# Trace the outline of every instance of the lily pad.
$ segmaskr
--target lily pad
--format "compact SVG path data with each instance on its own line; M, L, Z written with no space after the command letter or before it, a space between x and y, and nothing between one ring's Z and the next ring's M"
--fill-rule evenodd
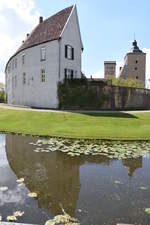
M7 186L4 186L0 187L0 189L1 192L5 192L9 189L8 188Z
M142 186L142 187L139 188L144 191L147 190L147 187Z
M7 217L7 221L12 222L17 221L17 220L16 216L12 215L8 216Z
M16 213L15 211L13 215L16 217L21 217L25 214L24 213L23 211L16 211Z
M69 225L80 225L79 221L78 220L78 219L71 217L69 214L65 213L62 215L58 215L53 218L55 219L49 220L44 224L46 225L50 225L61 224L64 225L62 224L66 225L64 224Z
M24 182L24 178L19 178L21 179L17 179L16 182L19 183L23 183Z
M38 194L37 196L37 193L33 192L32 193L28 193L28 197L33 198L37 198Z
M150 215L150 208L145 208L145 212Z

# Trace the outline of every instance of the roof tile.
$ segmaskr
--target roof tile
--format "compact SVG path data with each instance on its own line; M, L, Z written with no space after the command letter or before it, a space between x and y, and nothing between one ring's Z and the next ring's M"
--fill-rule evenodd
M72 11L73 7L74 6L71 6L57 13L49 18L45 20L37 26L27 38L21 46L17 51L17 53L24 49L43 43L50 41L59 39L61 34L68 19Z

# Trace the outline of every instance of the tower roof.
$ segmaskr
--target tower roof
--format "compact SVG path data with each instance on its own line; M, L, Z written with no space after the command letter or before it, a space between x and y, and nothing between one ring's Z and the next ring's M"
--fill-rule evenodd
M137 44L137 41L135 39L132 44L133 46L131 50L132 53L142 53L142 50L140 50Z

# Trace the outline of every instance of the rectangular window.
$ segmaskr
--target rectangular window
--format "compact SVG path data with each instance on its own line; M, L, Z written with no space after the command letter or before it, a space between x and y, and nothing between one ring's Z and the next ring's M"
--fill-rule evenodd
M15 87L17 87L17 76L15 76Z
M72 60L74 60L74 48L73 47L69 45L65 45L65 58Z
M45 61L46 59L46 49L47 48L43 47L41 49L41 61Z
M45 82L45 69L41 69L41 81L42 83Z
M10 63L8 66L8 73L10 73L11 65Z
M15 68L17 68L17 58L15 58Z
M26 73L23 73L23 85L27 84L26 83Z
M14 69L14 58L12 61L12 69Z
M74 71L70 69L65 69L65 79L73 79L74 75Z
M22 65L26 64L25 63L25 55L22 55Z

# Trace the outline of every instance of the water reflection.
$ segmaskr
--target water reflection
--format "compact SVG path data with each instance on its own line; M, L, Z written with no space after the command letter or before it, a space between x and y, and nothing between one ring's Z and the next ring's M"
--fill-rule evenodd
M128 168L128 175L132 177L134 173L137 169L142 168L142 161L143 163L142 157L140 157L136 159L128 159L122 160L123 165Z
M26 137L14 135L6 135L6 147L7 157L10 165L13 170L19 179L21 177L25 178L25 183L28 189L32 192L38 192L38 199L39 207L43 208L50 209L52 213L56 215L61 212L61 204L65 210L73 216L75 212L77 202L80 190L80 165L87 163L97 163L99 164L110 165L113 161L105 157L87 157L77 158L76 160L72 159L64 154L59 152L49 153L35 153L33 150L33 146L28 143L35 142L35 138L30 137ZM132 176L135 170L142 167L142 156L137 160L123 160L123 165L129 168L129 176Z
M55 215L62 213L61 206L72 216L78 217L80 219L81 223L86 225L91 224L95 225L102 224L109 224L113 225L119 222L135 223L134 219L140 220L144 214L140 214L140 207L148 203L150 199L148 199L146 194L139 192L139 186L137 192L137 184L143 186L143 182L149 184L148 180L149 174L144 172L144 174L138 176L135 172L142 168L142 156L135 160L124 160L120 161L116 160L112 160L105 157L86 157L88 156L71 158L65 154L60 152L46 153L37 153L32 150L36 147L28 143L36 142L36 138L13 135L6 135L6 152L7 156L3 161L7 162L8 158L9 165L18 178L24 177L26 188L32 192L37 192L38 196L38 208L43 208L49 211ZM115 180L119 180L124 184L119 186L115 184ZM77 209L82 208L82 213L77 213ZM145 164L149 169L149 165ZM132 177L132 180L127 178ZM138 197L140 199L136 202ZM0 172L0 178L2 175Z

